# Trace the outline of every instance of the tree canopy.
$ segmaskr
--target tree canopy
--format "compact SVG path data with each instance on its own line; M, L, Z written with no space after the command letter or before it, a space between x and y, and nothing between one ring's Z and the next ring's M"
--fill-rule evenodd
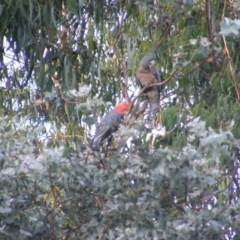
M240 239L239 197L240 191L239 166L240 154L239 149L240 127L239 51L240 7L238 0L148 0L144 1L112 0L29 0L1 0L0 5L0 150L0 239L7 239L207 239ZM156 50L158 68L162 78L160 108L156 114L150 114L143 98L143 92L136 80L136 71L143 56L151 49ZM94 152L89 146L96 123L116 104L124 99L132 103L132 107L125 118L125 122L114 135L114 140L105 155L104 148Z

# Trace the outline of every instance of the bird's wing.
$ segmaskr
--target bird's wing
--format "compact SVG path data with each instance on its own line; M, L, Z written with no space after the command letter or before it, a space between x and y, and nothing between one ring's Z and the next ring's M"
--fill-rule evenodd
M160 74L157 68L154 67L151 71L154 76L155 80L155 83L160 83L161 81Z
M139 68L138 69L136 73L136 77L137 79L140 83L142 87L148 86L149 85L155 82L156 80L155 81L155 76L151 70L149 69L147 69L147 70L141 67Z
M105 115L98 126L97 127L97 132L105 133L106 132L114 125L117 125L121 123L121 115L116 113L112 110L112 111Z
M154 67L152 70L152 72L154 76L154 83L160 83L161 81L161 77L159 72L157 68ZM158 92L159 93L160 93L162 88L160 87L162 86L156 86L156 88Z
M91 144L92 148L96 148L103 140L109 136L114 132L117 130L119 124L121 123L123 115L117 113L112 110L112 111L105 115L100 123L97 127L96 132Z

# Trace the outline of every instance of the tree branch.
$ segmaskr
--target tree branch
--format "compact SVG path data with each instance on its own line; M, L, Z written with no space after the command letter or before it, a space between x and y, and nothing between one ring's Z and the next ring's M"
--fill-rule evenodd
M222 35L224 46L225 51L226 51L229 67L231 75L231 76L235 90L237 97L237 101L240 106L240 93L239 88L236 77L234 71L233 66L232 59L229 53L229 50L227 45L226 40L224 35ZM222 16L222 21L224 21L225 12L226 4L226 0L224 2L224 4Z
M166 36L169 32L171 28L172 24L174 20L174 18L172 18L172 19L165 31L160 40L156 45L154 48L155 52L160 45L161 45Z
M211 52L213 57L215 70L218 72L222 71L221 70L221 66L220 63L217 59L216 55L216 51L214 49L215 42L216 30L216 21L213 6L213 1L211 0L206 0L205 8L206 10L206 14L207 24L209 39L212 44L211 45L212 52Z

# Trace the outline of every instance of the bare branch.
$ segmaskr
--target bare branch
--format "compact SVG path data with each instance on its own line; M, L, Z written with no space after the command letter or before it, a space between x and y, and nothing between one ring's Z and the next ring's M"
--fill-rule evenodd
M229 50L227 45L226 40L224 35L222 35L223 40L224 44L224 48L226 52L228 60L229 67L231 75L231 76L235 90L237 97L237 101L240 106L240 93L238 84L233 68L233 64L232 59L229 53ZM222 20L224 20L226 4L226 0L224 2L224 4L222 16Z
M154 48L155 52L160 45L161 45L165 38L168 33L170 32L172 24L174 20L174 19L173 17L167 28L162 36L160 40L156 45Z
M211 46L212 50L212 52L211 52L213 57L214 65L216 71L219 72L221 71L221 65L216 56L216 52L214 49L216 34L216 20L213 5L213 1L211 0L206 0L205 9L206 7L206 12L207 24L209 39L212 44Z

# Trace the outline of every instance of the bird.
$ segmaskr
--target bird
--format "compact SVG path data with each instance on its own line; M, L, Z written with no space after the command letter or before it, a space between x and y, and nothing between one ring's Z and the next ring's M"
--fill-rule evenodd
M131 105L131 103L125 101L116 105L113 110L112 110L107 114L104 116L100 123L97 127L96 132L93 138L91 143L91 147L93 150L98 149L99 146L102 141L107 138L109 139L109 143L111 141L112 133L117 131L119 126L122 122L123 120L124 112L126 112L130 109Z
M139 83L140 83L141 87L142 88L143 88L152 84L161 82L160 75L159 71L155 68L156 62L156 53L154 50L150 50L141 60L139 66L136 73L136 78ZM153 86L155 87L147 88L144 92L146 95L151 111L157 110L159 108L160 102L160 97L161 87L159 86Z

